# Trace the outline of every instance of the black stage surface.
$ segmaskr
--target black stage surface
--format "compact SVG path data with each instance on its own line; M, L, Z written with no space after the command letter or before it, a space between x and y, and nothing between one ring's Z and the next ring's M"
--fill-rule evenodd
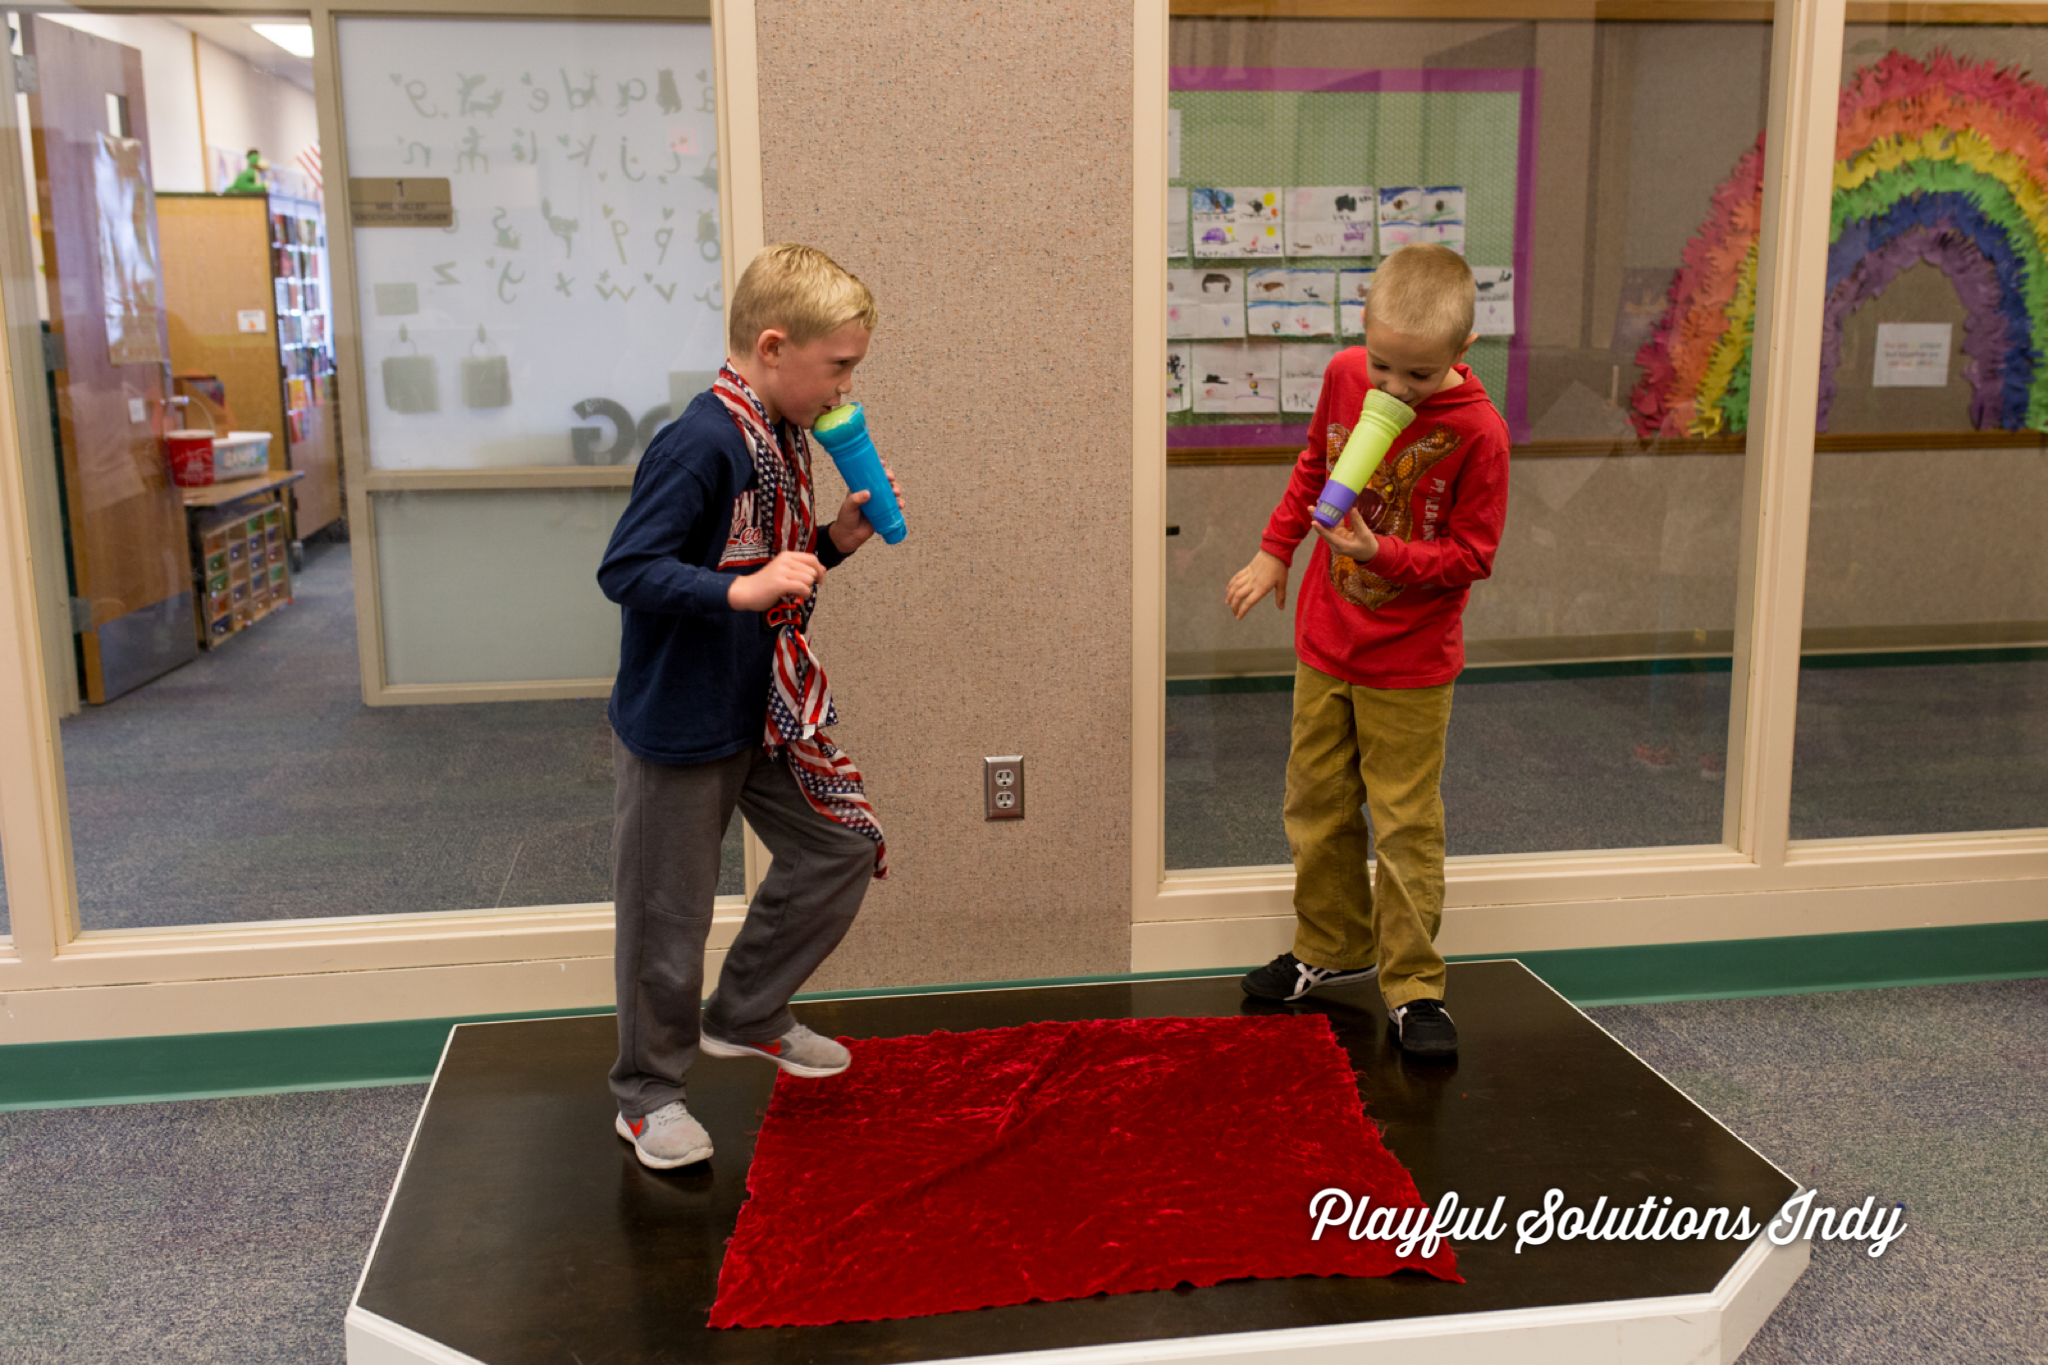
M1447 996L1464 1049L1455 1063L1414 1063L1397 1052L1375 986L1341 987L1287 1006L1248 1003L1231 977L838 1000L798 1006L800 1017L821 1032L859 1038L1008 1026L1041 1020L1232 1015L1252 1009L1324 1013L1357 1069L1367 1111L1428 1202L1453 1189L1468 1204L1506 1196L1506 1236L1457 1247L1463 1286L1408 1271L1388 1278L1256 1280L831 1327L713 1330L705 1326L722 1255L743 1200L750 1156L776 1072L758 1061L701 1059L690 1077L690 1105L718 1145L710 1163L665 1174L644 1170L616 1134L605 1075L616 1048L609 1015L457 1028L365 1276L359 1306L485 1362L893 1362L1710 1292L1747 1248L1746 1242L1555 1242L1514 1253L1513 1217L1559 1187L1570 1205L1638 1206L1651 1194L1698 1208L1747 1205L1760 1228L1797 1187L1515 961L1452 964Z

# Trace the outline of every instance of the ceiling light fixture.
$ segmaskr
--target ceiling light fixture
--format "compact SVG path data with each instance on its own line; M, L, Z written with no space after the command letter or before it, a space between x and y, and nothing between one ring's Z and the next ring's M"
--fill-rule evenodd
M251 23L250 27L257 33L284 50L299 58L310 58L315 54L312 30L310 24L276 23Z

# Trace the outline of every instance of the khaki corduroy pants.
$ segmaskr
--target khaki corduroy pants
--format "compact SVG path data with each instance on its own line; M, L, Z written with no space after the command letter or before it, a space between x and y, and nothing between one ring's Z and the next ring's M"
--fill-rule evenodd
M1352 971L1378 963L1380 988L1389 1008L1444 993L1445 965L1433 942L1441 921L1444 892L1445 824L1440 789L1453 684L1417 689L1379 689L1357 686L1298 663L1283 816L1296 874L1296 957L1314 967ZM1367 879L1367 859L1376 842L1377 881Z

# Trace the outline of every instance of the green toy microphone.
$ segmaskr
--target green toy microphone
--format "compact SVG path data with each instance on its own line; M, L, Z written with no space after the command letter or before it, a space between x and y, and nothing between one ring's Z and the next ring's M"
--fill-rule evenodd
M1377 388L1368 391L1357 422L1322 491L1313 513L1314 522L1328 529L1340 525L1401 432L1417 417L1412 407Z

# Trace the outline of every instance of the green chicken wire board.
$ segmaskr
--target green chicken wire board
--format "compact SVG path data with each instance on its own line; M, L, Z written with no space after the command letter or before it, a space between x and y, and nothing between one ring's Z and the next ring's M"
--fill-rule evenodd
M1175 90L1168 101L1181 117L1181 175L1169 181L1174 187L1239 187L1456 185L1466 189L1466 260L1479 265L1512 265L1522 100L1519 92L1343 92ZM1483 337L1474 342L1466 361L1499 409L1507 399L1509 337ZM1208 264L1237 269L1279 264L1337 270L1371 268L1379 258L1212 258L1195 255L1170 259L1170 269ZM1227 426L1248 424L1243 414L1169 413L1170 426ZM1280 414L1264 421L1307 422L1306 414ZM1324 343L1359 344L1334 332ZM1516 309L1526 309L1526 295L1517 290ZM1310 344L1282 338L1281 345Z

